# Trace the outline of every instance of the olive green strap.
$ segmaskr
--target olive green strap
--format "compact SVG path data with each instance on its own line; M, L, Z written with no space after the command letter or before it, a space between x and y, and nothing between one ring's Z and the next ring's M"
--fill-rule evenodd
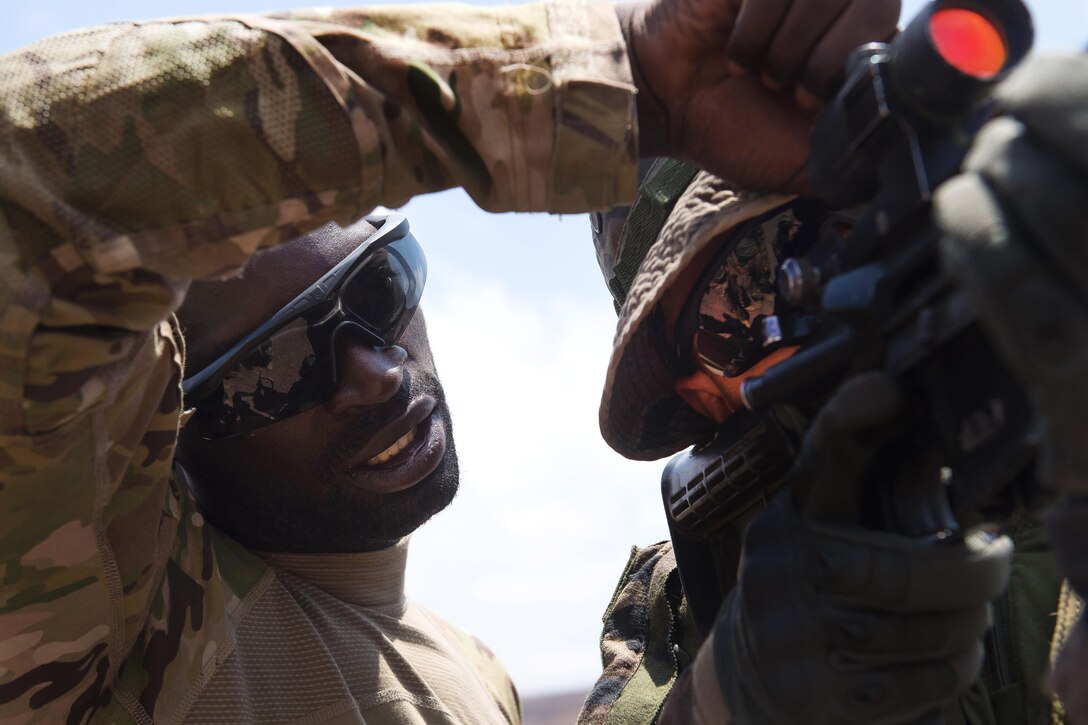
M655 162L640 186L622 231L619 257L612 271L612 276L608 283L618 311L626 298L635 275L647 252L657 238L675 204L697 173L696 168L678 160L663 158Z

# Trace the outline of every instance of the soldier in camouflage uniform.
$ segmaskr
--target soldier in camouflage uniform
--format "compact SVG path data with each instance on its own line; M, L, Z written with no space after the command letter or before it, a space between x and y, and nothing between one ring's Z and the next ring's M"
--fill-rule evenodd
M500 668L473 642L395 601L383 615L339 588L345 567L300 562L294 553L253 552L207 520L188 473L176 463L184 347L174 315L192 281L236 274L253 254L333 221L345 229L375 204L397 205L415 194L460 185L485 209L570 212L609 207L632 195L640 126L645 152L683 155L756 186L790 185L806 155L813 93L780 90L798 80L822 97L835 87L848 49L892 32L897 2L850 3L839 26L808 22L824 12L821 2L795 2L789 39L813 49L812 58L797 58L789 42L761 52L773 39L761 14L711 0L667 0L621 7L581 0L506 8L430 7L307 11L288 14L113 24L48 39L0 59L0 541L0 720L17 722L152 722L270 720L321 722L496 722L518 719L515 698ZM414 646L464 672L451 676L413 668L402 652ZM765 55L778 82L729 69L729 59ZM370 232L349 229L322 259L331 266ZM404 549L396 545L373 552L378 571L397 571ZM277 533L257 526L234 531L276 550ZM721 141L739 133L766 153L738 152ZM404 343L425 359L427 345L419 327ZM260 298L265 305L284 304L290 289ZM200 332L193 343L223 343Z
M1085 282L1082 220L1088 193L1084 104L1088 94L1088 54L1030 62L998 90L1010 116L993 121L980 133L964 172L939 190L936 207L946 267L971 293L993 338L1033 395L1043 431L1036 484L1058 497L1041 522L1027 515L1007 523L1005 533L1017 543L1014 556L998 539L976 549L978 560L945 561L948 568L922 575L929 552L889 540L881 544L850 517L851 489L875 449L872 436L897 413L898 393L885 375L870 374L848 381L815 418L797 460L815 481L795 506L797 491L786 490L762 512L741 521L734 532L738 562L735 585L706 641L693 623L670 542L634 551L605 616L601 645L605 673L585 702L580 723L909 722L940 704L945 722L987 725L1079 721L1088 713L1088 636L1081 597L1088 589L1085 552L1088 467L1084 461ZM776 259L788 256L803 204L787 197L733 192L733 185L672 161L643 165L645 180L634 205L593 217L598 256L621 317L602 404L601 429L612 447L630 458L654 459L707 440L740 405L739 380L773 359L750 346L761 318L774 313ZM850 543L839 555L826 543L845 534ZM867 564L850 576L842 552ZM846 494L822 498L813 494L829 484ZM1043 685L1050 664L1054 666L1052 696ZM991 572L982 578L975 566L986 559ZM715 336L714 346L696 341L702 333ZM926 660L942 666L923 675ZM993 596L992 623L984 605Z

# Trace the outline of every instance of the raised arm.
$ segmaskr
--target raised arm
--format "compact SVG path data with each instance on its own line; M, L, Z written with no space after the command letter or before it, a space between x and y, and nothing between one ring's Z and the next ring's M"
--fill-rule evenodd
M231 273L257 248L277 243L328 220L351 221L378 203L395 205L415 194L461 184L486 208L570 211L613 203L633 184L634 102L620 30L610 4L486 9L451 7L110 25L52 38L0 59L0 504L0 721L35 710L47 721L78 720L111 700L107 690L138 637L157 638L160 656L193 659L192 667L216 653L178 651L177 627L208 627L205 609L238 601L211 595L211 555L184 535L200 526L171 472L180 411L181 339L170 322L191 278ZM189 580L175 564L186 556L196 574Z

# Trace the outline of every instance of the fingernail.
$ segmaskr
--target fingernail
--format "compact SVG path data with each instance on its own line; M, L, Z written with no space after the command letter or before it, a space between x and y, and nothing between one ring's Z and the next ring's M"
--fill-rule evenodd
M825 105L825 101L814 94L799 84L795 90L795 99L799 106L807 110L816 110L821 108Z
M731 76L740 76L747 75L749 72L747 68L734 61L730 60L727 63L727 69Z
M760 76L760 80L763 86L771 90L777 91L783 89L785 84L776 79L765 71Z

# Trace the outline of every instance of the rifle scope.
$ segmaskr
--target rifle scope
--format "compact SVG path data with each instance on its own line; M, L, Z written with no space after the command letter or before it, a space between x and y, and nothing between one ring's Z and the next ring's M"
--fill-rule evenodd
M1028 9L1018 0L948 0L927 5L891 43L872 43L855 50L847 66L847 82L820 117L813 137L815 142L808 169L817 196L835 206L851 206L869 199L878 187L875 152L893 122L908 117L916 127L945 128L958 125L975 112L995 84L1029 52L1034 35Z

